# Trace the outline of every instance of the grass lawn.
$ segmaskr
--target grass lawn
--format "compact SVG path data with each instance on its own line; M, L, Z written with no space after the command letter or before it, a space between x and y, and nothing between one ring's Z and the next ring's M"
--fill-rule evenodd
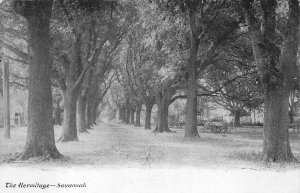
M21 192L38 192L38 189L22 190L5 188L6 182L19 183L47 183L51 184L66 183L86 183L87 188L68 189L52 188L44 189L43 192L70 193L68 192L87 193L196 193L202 192L207 193L293 193L300 192L300 165L279 163L270 165L262 164L260 160L262 145L262 128L252 128L248 127L238 128L236 134L214 134L205 132L199 127L200 138L193 140L184 139L184 129L173 129L177 133L161 133L155 134L148 130L138 127L111 122L112 123L101 123L87 134L79 134L79 142L57 143L58 150L68 158L61 160L54 160L46 162L38 162L34 159L23 162L8 163L4 161L0 162L0 193ZM17 152L21 152L24 147L26 136L26 128L11 128L12 140L3 139L3 133L0 133L0 160L4 160ZM291 143L294 154L300 161L300 135L291 132ZM62 127L55 127L56 140L61 132Z
M79 134L79 142L57 143L57 147L61 153L71 159L46 162L44 163L31 160L25 162L9 163L2 162L1 165L34 165L35 167L64 166L70 167L74 166L95 167L130 167L170 168L187 167L210 168L233 169L246 169L263 170L271 168L280 169L293 169L300 168L300 164L281 164L265 165L260 162L260 158L262 146L262 128L258 127L249 127L237 128L236 134L215 134L204 132L199 126L200 139L190 140L184 139L184 129L172 129L177 133L161 133L155 134L148 130L145 130L141 127L134 127L130 125L126 125L116 122L102 123L97 126L87 134ZM9 140L2 138L2 133L0 133L1 138L0 143L0 155L3 160L12 154L23 150L26 139L26 127L21 128L12 128L11 134L12 138ZM300 134L296 134L291 131L290 138L293 153L300 161ZM56 140L59 137L62 127L55 127Z

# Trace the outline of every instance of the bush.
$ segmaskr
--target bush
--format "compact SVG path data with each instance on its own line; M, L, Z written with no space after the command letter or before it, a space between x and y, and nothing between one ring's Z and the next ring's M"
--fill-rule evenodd
M206 124L205 122L204 129L205 129L213 133L224 133L228 132L228 127L226 123L224 122L207 122Z
M223 118L221 115L220 117L216 117L212 119L209 120L209 122L223 122Z
M198 120L197 125L200 126L204 126L207 121L203 120Z
M263 123L258 122L256 123L242 123L241 126L263 126Z
M255 123L254 122L253 126L263 126L263 123L259 122Z
M182 128L185 124L185 122L170 122L169 125L171 127Z

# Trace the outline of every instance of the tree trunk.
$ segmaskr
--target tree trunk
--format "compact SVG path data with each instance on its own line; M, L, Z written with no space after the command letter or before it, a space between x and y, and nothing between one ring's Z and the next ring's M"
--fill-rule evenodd
M148 130L148 129L151 130L151 116L153 105L153 103L146 103L146 108L145 123L145 129Z
M295 100L294 96L295 94L293 90L290 94L290 98L289 101L290 99L289 112L289 116L290 122L289 122L290 124L294 123L294 109L295 105L294 100Z
M55 108L54 113L55 124L57 125L61 125L62 124L61 115L62 109L61 111L60 104L59 105L60 101L57 101Z
M87 127L88 129L92 129L94 120L94 111L93 102L90 100L88 100L88 103L86 109L86 115Z
M156 101L158 109L158 119L157 126L155 130L157 132L173 132L169 129L168 124L168 109L171 96L171 92L169 88L164 88L164 89L156 94Z
M3 56L2 60L3 60L2 64L3 70L3 107L4 113L3 111L3 116L4 122L3 120L4 132L4 138L10 138L10 104L9 85L9 62L6 56Z
M125 119L125 123L128 124L130 123L130 108L127 104L126 110Z
M196 28L195 24L196 20L195 11L193 8L189 10L189 16L191 32L191 46L190 51L189 62L187 67L188 73L188 84L186 92L187 94L187 109L185 123L185 133L184 137L189 138L195 138L199 137L198 131L197 128L197 78L197 67L196 63L197 59L197 54L199 46L199 42L195 28Z
M140 101L137 105L136 114L135 126L138 127L140 127L141 126L140 119L142 107L142 103Z
M124 107L122 107L122 120L124 124L126 121L126 108Z
M233 121L235 121L234 125L236 126L234 127L239 127L240 125L240 115L241 111L239 110L235 110L234 113L235 120Z
M123 120L121 121L125 122L125 116L126 118L125 113L125 108L123 107L119 107L119 120Z
M98 99L97 94L97 90L99 82L93 82L88 91L87 98L87 108L86 113L87 111L86 117L87 125L88 129L91 129L96 123L97 113L98 107L101 101L101 100ZM95 81L99 81L96 77L92 80Z
M115 120L117 117L117 109L115 108L113 109L112 107L109 111L109 120Z
M288 127L289 119L288 112L289 96L282 90L270 90L266 93L265 102L264 124L263 157L263 161L293 161L294 157L291 151L289 140Z
M135 108L131 108L130 113L130 124L135 124L134 122L135 118L134 120L135 116L134 118L135 112Z
M59 137L58 141L66 142L71 141L78 141L77 129L76 122L76 116L77 104L77 100L78 94L73 91L68 89L64 94L63 96L64 98L64 116L63 127L63 131L60 138Z
M279 162L284 161L296 161L296 160L292 153L289 141L288 125L289 121L288 109L289 105L289 94L292 88L293 80L295 76L297 58L298 46L299 41L298 37L299 17L300 13L298 0L289 0L288 2L289 10L286 28L288 33L285 36L283 45L281 50L274 44L276 16L276 1L261 1L263 14L261 25L253 13L251 1L244 0L243 5L246 20L249 28L254 57L258 67L260 77L264 87L264 126L263 149L263 160L268 162L269 161Z
M101 104L102 100L102 97L100 101L99 97L95 102L95 104L93 110L94 115L93 116L93 125L97 125L97 121L98 117L100 117L101 112L105 109L106 105L106 103L102 103L105 105L102 105L104 106L100 105ZM99 109L99 104L100 106L100 107Z
M77 129L76 124L76 119L77 99L79 94L81 90L81 86L85 72L86 72L87 68L84 70L82 69L81 56L81 34L76 34L74 42L72 46L72 60L71 64L68 60L68 64L63 65L69 67L64 67L67 72L66 79L66 84L63 90L64 104L64 114L63 131L58 141L66 142L71 141L78 141Z
M40 157L42 156L48 159L51 158L58 158L62 156L58 151L55 145L52 111L52 104L51 81L50 77L52 64L50 58L50 22L52 7L52 0L46 0L44 1L14 1L14 10L18 13L22 15L27 19L28 29L29 51L30 56L29 59L29 88L28 111L28 124L26 146L19 159L26 160L32 157Z
M289 112L289 123L292 124L294 123L294 112L292 108Z
M86 97L84 96L80 93L78 96L77 101L77 111L76 122L78 129L79 132L82 133L87 133L87 126L85 117L86 111Z
M122 115L123 117L122 113L122 110L119 106L118 111L118 120L122 120Z
M90 110L89 106L90 106L89 100L87 100L86 111L85 109L86 114L85 112L86 125L88 130L91 129L90 122L91 122L90 119Z
M98 112L98 107L96 104L93 109L93 120L92 121L93 125L97 125L97 121L96 123L98 117L98 115L99 117L101 112Z

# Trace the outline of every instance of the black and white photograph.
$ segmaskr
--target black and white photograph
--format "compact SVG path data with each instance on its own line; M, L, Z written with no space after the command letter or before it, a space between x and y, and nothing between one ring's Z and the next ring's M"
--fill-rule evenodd
M300 193L300 0L0 0L0 193L156 193Z

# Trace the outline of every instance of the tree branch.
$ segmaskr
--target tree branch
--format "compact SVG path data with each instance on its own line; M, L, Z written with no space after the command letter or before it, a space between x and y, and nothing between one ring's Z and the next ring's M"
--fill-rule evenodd
M30 64L28 62L20 59L17 59L7 55L7 58L13 61L27 65Z
M76 89L79 88L79 87L81 84L84 78L84 76L87 71L89 67L89 65L86 65L77 79L75 83L76 84L74 84L72 89Z
M16 48L15 47L8 44L2 40L0 38L0 47L3 47L9 50L19 57L23 59L21 60L28 61L29 59L29 55L26 53Z
M69 26L72 26L72 27L72 31L75 36L76 36L76 32L74 28L74 26L73 26L72 25L73 19L69 12L68 11L66 5L65 5L63 0L58 1L60 2L61 6L65 16L66 16L66 19Z

